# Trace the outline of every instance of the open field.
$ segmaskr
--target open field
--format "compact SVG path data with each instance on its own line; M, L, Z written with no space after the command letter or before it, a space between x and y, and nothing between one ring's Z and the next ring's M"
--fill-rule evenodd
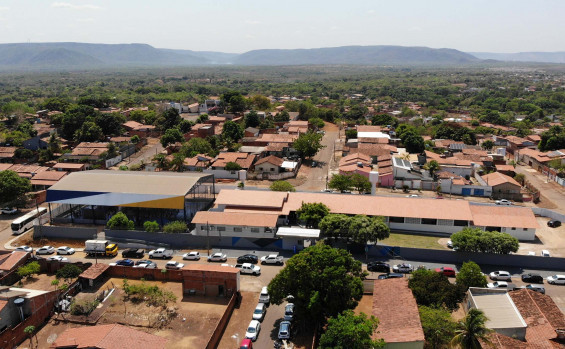
M433 236L416 235L408 234L395 233L391 233L389 238L379 241L379 243L390 246L409 247L417 248L436 249L447 249L445 246L440 244L439 241L441 238Z

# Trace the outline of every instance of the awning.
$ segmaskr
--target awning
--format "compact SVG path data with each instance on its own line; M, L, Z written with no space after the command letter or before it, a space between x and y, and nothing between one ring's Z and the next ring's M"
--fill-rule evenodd
M287 237L310 238L319 238L320 234L320 229L310 229L295 227L280 227L278 230L276 235L280 237Z

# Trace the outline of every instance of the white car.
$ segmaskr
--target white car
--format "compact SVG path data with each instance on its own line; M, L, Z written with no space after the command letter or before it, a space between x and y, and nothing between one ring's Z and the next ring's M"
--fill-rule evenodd
M256 320L252 320L249 325L246 332L245 337L246 338L250 339L254 342L257 338L261 328L260 322Z
M200 253L196 251L191 251L191 252L183 254L183 260L200 260Z
M183 265L185 264L174 261L170 261L166 263L165 268L167 269L171 269L176 270L181 269L185 266Z
M140 268L155 269L157 268L157 264L155 262L147 260L141 260L135 263L134 268Z
M558 284L562 285L565 284L565 275L555 275L547 277L547 282L550 284Z
M453 248L453 243L451 239L449 239L446 244L447 247L449 248Z
M3 208L1 208L0 211L2 214L11 215L18 213L18 209L17 208L13 208L5 207Z
M47 254L51 254L55 252L55 248L51 246L45 246L41 247L36 250L36 254L38 255Z
M403 264L398 264L393 266L393 272L398 273L411 273L414 269L412 265L411 264L401 263Z
M226 262L227 260L227 255L218 252L211 255L207 257L208 262Z
M489 288L505 288L507 289L509 285L507 282L503 281L497 281L493 283L488 283L487 286Z
M511 274L507 271L494 271L489 274L490 279L494 281L499 280L510 281L511 279Z
M496 200L495 203L497 205L512 205L512 202L508 200L504 199L500 199L502 200Z
M266 313L266 308L265 303L258 303L253 313L252 318L254 320L262 321Z
M58 255L71 255L75 253L75 251L74 249L67 246L58 247L56 251Z
M18 247L14 250L16 251L29 252L29 253L33 252L33 248L29 246L25 245L23 245Z
M57 255L56 256L52 256L46 259L49 261L55 261L64 262L68 262L68 258Z
M547 250L542 250L541 252L541 256L544 257L549 257L551 256L549 251Z

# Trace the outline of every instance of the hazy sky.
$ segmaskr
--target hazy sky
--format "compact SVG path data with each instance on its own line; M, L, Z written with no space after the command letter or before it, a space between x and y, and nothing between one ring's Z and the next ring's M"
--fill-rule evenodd
M565 51L565 1L558 0L309 0L91 0L0 0L0 43L69 41L99 43L145 43L162 48L240 52L263 48L304 48L355 45L392 45L442 47L453 48L465 51L515 52L524 51Z

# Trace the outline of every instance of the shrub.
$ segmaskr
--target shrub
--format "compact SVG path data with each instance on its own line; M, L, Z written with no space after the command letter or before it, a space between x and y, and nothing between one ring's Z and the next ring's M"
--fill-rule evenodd
M280 181L274 181L271 185L269 190L273 191L294 192L295 190L294 186L287 181L282 180Z
M111 229L126 230L133 230L134 228L134 223L133 221L128 219L128 217L122 212L118 212L109 219L107 223L107 227Z
M234 162L229 162L224 166L225 170L230 171L237 171L242 169L242 167L238 164Z
M66 280L75 278L79 276L82 272L81 268L73 264L67 264L56 272L56 278L59 279L66 279Z
M21 266L17 269L17 274L21 277L31 278L34 274L38 274L39 273L41 268L39 264L36 260L25 265Z
M143 279L141 284L129 285L128 281L125 278L123 281L123 289L127 297L133 301L140 302L146 301L149 305L160 306L166 306L168 302L176 302L176 296L170 291L165 291L161 289L157 286L147 285Z
M70 307L70 311L72 315L84 315L86 316L90 314L97 307L100 302L96 299L87 299L83 300L76 300L72 302Z
M155 221L145 221L143 225L145 231L148 232L158 232L160 227L158 223Z
M174 221L168 223L163 227L163 231L166 233L184 233L186 232L188 227L186 223L182 221Z

